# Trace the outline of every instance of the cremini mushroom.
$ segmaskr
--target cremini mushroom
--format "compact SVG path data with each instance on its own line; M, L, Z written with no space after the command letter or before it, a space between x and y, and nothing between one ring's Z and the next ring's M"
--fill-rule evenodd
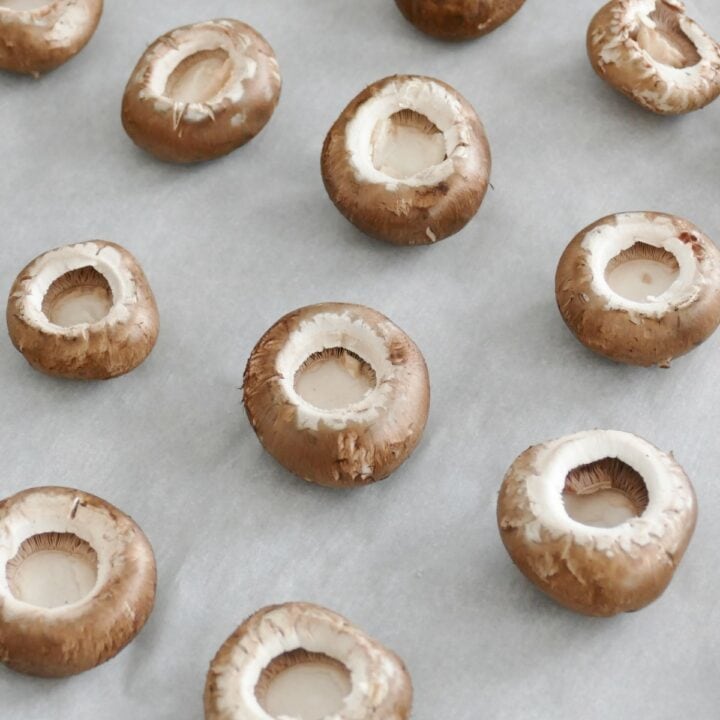
M368 484L387 477L408 457L420 441L427 420L430 394L427 368L421 352L411 339L387 318L374 310L359 305L327 303L302 308L283 317L262 337L252 352L244 374L244 402L248 417L263 446L287 469L308 481L328 486L347 487Z
M693 486L673 457L634 435L625 432L596 430L571 435L529 448L517 458L505 477L498 499L497 516L502 540L516 566L543 591L567 608L590 615L605 616L638 610L658 598L668 586L694 532L697 510Z
M95 32L103 10L103 0L0 0L0 68L36 76L52 70L66 62L82 50Z
M0 502L0 660L16 671L43 677L64 677L88 670L114 657L139 633L152 610L156 585L156 567L152 549L145 535L132 519L104 500L79 490L59 487L42 487L23 491Z
M479 37L490 32L508 20L521 8L526 0L396 0L396 4L408 21L424 33L446 40L465 40Z
M678 0L611 0L594 17L589 27L587 38L588 54L593 67L599 76L628 97L645 108L659 114L679 114L703 108L720 94L720 46L694 21L686 15L684 4Z
M128 251L116 244L98 240L65 246L42 254L21 271L11 289L7 307L7 323L12 342L32 366L48 374L77 379L106 379L127 373L139 365L150 353L156 341L159 329L158 313L153 294L140 266Z
M334 718L338 720L405 720L410 717L412 698L411 680L401 658L353 626L343 617L322 607L306 603L288 603L264 608L247 619L223 644L211 664L207 677L204 699L206 720L320 720Z
M177 28L156 40L145 52L132 73L123 97L122 119L125 130L138 146L165 161L192 162L212 159L226 154L247 143L263 129L275 110L281 92L281 78L274 52L266 40L250 26L237 20L221 19Z
M581 231L570 243L561 257L556 273L556 299L563 319L578 339L590 349L616 361L642 366L659 365L667 368L673 358L688 352L709 337L720 323L720 251L694 224L675 216L652 212L630 212L605 217Z
M472 106L455 90L444 82L429 77L404 75L385 78L369 86L350 103L328 133L322 153L322 174L328 194L340 212L363 232L386 241L403 245L429 244L450 236L463 228L478 211L487 190L491 166L489 145L481 122Z

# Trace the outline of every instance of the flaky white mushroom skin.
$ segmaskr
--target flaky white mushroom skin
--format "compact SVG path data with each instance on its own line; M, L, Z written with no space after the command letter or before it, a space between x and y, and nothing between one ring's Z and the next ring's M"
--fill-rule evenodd
M608 216L583 229L570 243L560 259L556 275L556 299L563 318L576 337L591 350L620 362L645 366L655 365L668 366L672 359L688 352L708 338L720 324L720 251L702 231L689 221L667 214L651 212L632 212ZM633 302L614 292L605 279L605 267L613 257L639 242L662 249L675 256L679 269L678 276L668 290L651 302Z
M387 477L410 455L420 441L428 417L430 392L427 367L419 349L407 335L382 314L363 306L338 303L325 303L299 309L283 317L260 340L251 354L244 374L244 402L248 417L263 446L287 469L306 480L333 487L349 487L368 484ZM360 356L374 369L377 386L358 402L336 410L323 410L310 404L294 390L295 373L312 353L334 347L342 347Z
M446 83L429 77L401 75L386 78L369 86L349 104L329 131L324 144L321 161L323 181L330 198L341 213L362 231L372 236L395 244L408 245L431 244L461 230L478 211L488 187L491 165L489 144L480 119L468 101ZM428 118L444 136L445 160L401 180L378 169L373 162L374 132L394 114L404 110L412 110Z
M0 660L18 672L44 677L62 677L86 671L113 657L131 641L144 625L153 607L156 587L156 572L154 556L148 540L134 521L115 507L95 496L73 489L57 487L44 487L24 491L0 502ZM14 597L7 582L6 567L27 538L44 533L71 533L90 545L97 555L98 569L96 585L88 596L72 604L49 609L31 605Z
M8 329L13 343L33 367L51 375L79 379L106 379L127 373L144 361L154 347L159 331L159 317L154 297L147 280L136 259L126 250L117 244L98 240L60 247L36 258L21 271L11 289L6 312ZM105 278L112 292L113 303L107 316L98 322L78 324L68 327L53 324L44 313L43 302L47 292L53 282L67 273L85 267L93 268Z
M122 120L127 133L137 145L163 160L174 162L194 162L212 159L229 153L255 137L269 121L279 100L281 89L281 77L274 52L266 40L249 25L232 19L220 19L177 28L156 40L143 55L132 73L123 97ZM200 53L221 51L227 54L227 77L213 96L201 102L185 102L168 95L167 86L173 73L183 62Z
M659 597L668 585L687 547L695 527L697 510L694 490L683 470L672 457L636 436L623 432L597 430L568 436L530 448L518 457L506 475L499 494L497 516L501 538L513 561L524 574L543 591L568 608L588 615L607 616L640 609ZM611 528L592 527L573 520L564 508L563 495L567 476L572 469L610 457L620 459L639 473L648 491L649 503L643 514Z
M405 720L411 716L412 684L401 658L353 626L343 617L322 607L306 603L288 603L262 609L246 620L221 647L211 664L205 688L205 720L274 720L261 706L256 695L256 689L264 669L276 658L285 653L301 650L325 655L343 664L350 674L352 688L340 711L332 716L333 720Z
M647 109L659 114L681 114L704 107L720 94L720 46L694 21L685 14L685 5L677 0L612 0L596 14L589 27L587 39L588 54L593 67L599 76L628 97ZM638 42L644 33L654 33L658 25L650 16L657 10L677 23L684 51L670 45L662 34L654 41L657 48L656 54L667 59L663 63L654 57Z
M94 34L103 10L103 0L52 0L45 5L32 9L12 9L12 2L9 7L0 5L0 68L20 73L36 75L49 71L64 63L80 52Z

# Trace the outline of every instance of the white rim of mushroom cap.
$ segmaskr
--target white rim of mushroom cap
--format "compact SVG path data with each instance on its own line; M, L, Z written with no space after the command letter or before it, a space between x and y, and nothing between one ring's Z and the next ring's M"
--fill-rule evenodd
M351 164L358 180L362 182L385 185L388 190L392 191L403 185L411 187L434 186L451 176L455 171L455 160L466 157L468 153L467 146L473 142L474 134L468 117L457 97L440 84L429 78L407 77L390 81L357 109L353 118L348 121L345 132L346 146ZM441 163L426 168L407 178L400 179L384 173L375 167L372 155L373 135L381 122L389 122L391 116L402 110L412 110L428 118L443 135L445 141L446 157Z
M653 216L643 212L619 213L609 218L607 222L595 227L586 234L581 244L587 255L587 264L592 276L592 289L597 295L607 299L607 310L622 310L641 315L658 318L672 310L688 306L696 300L706 282L702 269L691 244L683 241L678 235L677 227L668 216ZM606 269L611 260L637 243L642 243L665 250L676 259L679 269L677 277L663 293L646 302L633 301L615 292L606 281Z
M46 39L50 42L59 45L70 44L79 34L78 29L83 27L91 17L87 0L52 0L32 9L14 9L0 4L0 26L4 23L17 23L25 25L36 26L42 30L47 30ZM49 17L54 14L54 18Z
M289 603L261 611L251 618L245 633L238 637L221 663L213 662L211 669L216 685L215 702L223 717L247 720L276 720L262 708L256 695L256 688L263 672L276 657L300 649L327 656L339 662L349 671L352 690L345 698L341 710L331 717L340 720L367 720L369 709L378 707L389 701L393 693L393 684L404 670L395 657L339 615L319 606L303 603Z

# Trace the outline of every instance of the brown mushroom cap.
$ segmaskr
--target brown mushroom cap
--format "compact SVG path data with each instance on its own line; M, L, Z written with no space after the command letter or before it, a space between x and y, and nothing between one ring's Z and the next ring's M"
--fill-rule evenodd
M73 489L57 487L46 487L26 490L0 502L0 660L16 671L43 677L63 677L86 671L114 657L134 638L144 625L153 607L156 585L156 567L152 549L145 535L132 519L110 504L92 495ZM67 554L91 556L96 564L96 581L89 594L70 604L48 608L29 603L15 596L12 586L12 574L17 572L17 565L35 553L63 549Z
M369 86L348 105L328 133L322 153L322 175L328 194L340 212L363 232L389 242L406 245L428 244L447 237L461 230L478 211L487 190L491 166L489 145L481 122L472 106L455 90L444 82L429 77L398 75L381 80ZM416 133L411 142L419 141L430 156L429 163L409 168L408 172L395 172L383 166L382 148L392 148L400 132ZM420 153L412 153L412 146L405 151L416 163Z
M154 346L159 330L159 317L154 297L147 280L136 259L125 249L114 243L103 241L91 241L66 246L44 253L27 265L17 277L10 292L7 308L7 324L12 342L33 367L51 375L80 379L108 379L131 371L146 359ZM81 295L97 306L86 321L70 324L62 318L63 305Z
M607 616L640 609L659 597L669 584L693 534L697 511L694 491L682 468L669 456L642 439L628 433L596 430L568 436L529 448L517 458L505 477L499 494L497 515L501 538L514 563L541 590L566 607L588 615ZM571 519L564 501L564 492L587 494L609 487L618 491L637 507L636 517L611 527L596 527Z
M635 102L653 112L660 114L679 114L703 108L720 94L720 46L694 21L685 14L685 5L678 0L611 0L595 15L588 29L587 40L588 53L592 66L600 77Z
M339 664L349 673L351 690L338 714L332 716L342 720L405 720L410 717L413 691L410 677L402 661L397 655L350 624L344 617L317 605L296 602L266 607L252 615L223 644L211 664L207 677L204 699L206 720L271 720L271 716L261 707L261 694L267 681L266 672L279 660L285 665L313 660Z
M126 87L122 107L122 119L125 130L138 146L165 161L178 162L194 162L212 159L226 154L247 143L264 128L277 106L281 89L281 78L274 52L265 39L249 25L236 20L221 19L180 27L162 36L149 47L136 66Z
M0 68L16 72L35 75L53 70L79 53L89 41L97 28L103 9L103 0L51 0L44 5L39 2L28 10L26 4L15 0L6 0L0 6Z
M248 417L263 446L287 469L306 480L327 486L348 487L368 484L387 477L410 455L420 441L428 417L430 392L427 368L421 352L409 337L386 317L369 308L353 304L325 303L299 309L283 317L262 337L252 352L244 374L244 402ZM296 391L296 377L308 362L329 353L349 356L370 370L373 380L371 388L360 400L339 408L323 409L310 403Z
M525 0L396 0L396 4L407 20L424 33L446 40L465 40L479 37L490 32L510 19L524 4Z
M608 216L583 229L570 243L561 257L556 274L556 299L563 319L578 339L591 350L619 362L645 366L655 365L668 366L672 359L688 352L708 338L720 323L720 252L710 239L689 221L667 214L651 212L633 212ZM607 271L623 262L644 257L664 265L676 275L672 285L662 294L645 302L636 302L619 294L607 283Z

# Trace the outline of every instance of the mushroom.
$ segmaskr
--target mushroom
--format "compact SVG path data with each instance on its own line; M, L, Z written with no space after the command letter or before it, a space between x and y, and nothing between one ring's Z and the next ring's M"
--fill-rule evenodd
M98 240L65 246L42 254L25 267L17 277L10 292L7 308L7 323L12 342L33 367L51 375L81 379L107 379L129 372L145 360L155 344L159 328L158 312L153 294L139 264L129 252L117 244Z
M328 194L340 212L363 232L388 242L404 245L429 244L447 237L461 230L478 211L487 190L491 165L489 145L481 122L471 105L455 90L444 82L424 76L398 75L381 80L369 86L348 105L328 133L322 153L322 175Z
M659 114L678 114L700 109L720 95L720 46L694 21L685 14L685 5L679 0L611 0L594 17L589 27L587 38L588 55L597 74L615 88L645 108Z
M396 0L396 4L407 20L424 33L446 40L464 40L476 38L490 32L510 19L524 4L525 0Z
M132 519L102 499L81 491L63 487L43 487L26 490L0 502L0 660L16 671L42 677L63 677L86 671L114 657L140 632L152 610L156 586L156 567L152 549L145 535Z
M563 319L578 339L591 350L617 361L636 365L668 367L672 359L688 352L709 337L720 323L720 251L694 224L675 216L653 212L630 212L605 217L581 231L570 243L561 257L556 273L556 299Z
M374 310L356 304L325 303L299 309L283 317L265 333L252 352L244 374L244 401L247 415L261 443L285 468L308 481L332 487L350 487L368 484L387 477L410 455L420 441L428 416L430 391L427 367L420 351L410 338L387 318Z
M562 605L587 615L606 616L639 610L659 597L668 586L693 534L697 512L694 491L682 468L668 455L634 434L610 430L597 430L570 435L529 448L516 459L504 479L498 499L497 515L501 538L514 563L540 589Z
M229 153L252 139L264 128L277 106L281 89L281 78L274 52L265 39L249 25L236 20L222 19L180 27L162 36L147 49L134 69L125 91L122 106L122 119L125 130L137 145L162 160L183 163L209 160Z
M223 644L211 664L207 677L204 698L206 720L273 720L277 718L299 720L405 720L410 717L412 698L411 680L401 658L353 626L342 616L316 605L298 602L266 607L248 618Z
M103 10L103 0L0 0L0 68L37 77L42 73L50 71L66 62L82 50L95 32Z

